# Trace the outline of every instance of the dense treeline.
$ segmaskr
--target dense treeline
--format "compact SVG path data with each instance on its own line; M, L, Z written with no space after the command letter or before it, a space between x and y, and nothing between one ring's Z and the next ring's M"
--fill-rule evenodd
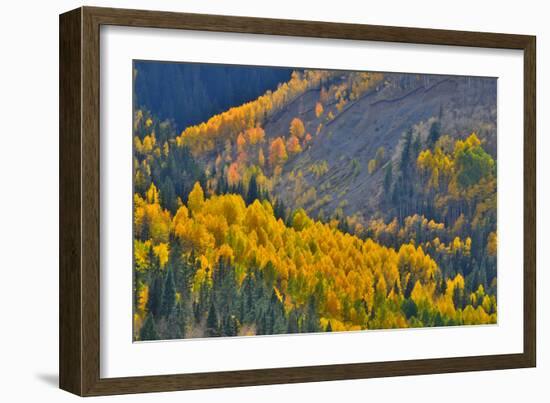
M136 340L370 329L496 323L496 163L475 133L459 141L442 134L437 118L426 139L406 132L396 155L386 155L382 147L369 163L369 173L383 171L384 196L380 205L385 214L364 224L337 211L330 215L310 215L297 205L286 205L273 191L287 160L294 158L315 141L319 130L384 79L381 74L355 73L342 77L342 72L295 71L289 81L254 101L215 116L202 124L186 128L179 136L171 122L158 120L145 110L134 112L134 336ZM264 123L308 91L319 92L314 108L315 128L297 117L291 120L287 133L265 133ZM331 169L321 162L309 166L312 174L322 176ZM295 192L303 198L309 196L296 185Z
M172 322L185 324L179 331L193 336L216 335L283 333L291 329L298 331L312 331L325 330L329 323L332 330L338 330L487 323L495 321L496 300L481 287L474 293L465 292L464 278L459 274L451 278L444 278L437 264L421 247L411 243L403 244L397 250L341 232L334 224L313 221L302 209L295 212L290 227L275 217L270 202L256 200L247 206L240 195L228 194L205 199L203 190L197 181L186 204L180 206L175 216L160 207L158 192L153 183L145 199L135 195L135 243L137 307L136 320L140 323L148 316L157 321L154 327L161 338L171 336Z
M496 161L484 150L479 138L474 133L463 140L454 141L448 136L440 136L435 122L425 145L418 139L413 139L410 132L405 134L401 153L396 165L388 163L385 181L385 208L389 217L394 217L386 224L381 220L371 221L366 235L390 245L396 245L413 240L424 247L429 254L436 259L446 277L459 273L465 277L468 291L473 291L480 285L496 295L496 207Z
M154 111L160 120L172 119L179 129L205 121L213 115L224 111L235 105L239 105L256 98L267 91L276 89L279 83L288 81L293 70L288 68L261 68L249 66L233 66L210 64L184 63L152 63L148 61L134 61L135 74L134 89L136 107Z

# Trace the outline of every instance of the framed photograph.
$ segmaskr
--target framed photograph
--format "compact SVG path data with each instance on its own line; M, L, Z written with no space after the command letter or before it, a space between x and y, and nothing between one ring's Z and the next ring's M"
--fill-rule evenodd
M536 262L535 36L83 7L60 15L60 388L84 396L532 367L536 364L535 284Z

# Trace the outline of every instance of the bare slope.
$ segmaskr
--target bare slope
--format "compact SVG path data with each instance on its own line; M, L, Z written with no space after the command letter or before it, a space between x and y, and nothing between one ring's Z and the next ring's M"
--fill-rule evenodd
M340 207L347 216L358 213L367 219L379 213L379 202L382 191L383 166L370 175L367 168L369 160L373 159L379 147L384 147L386 157L383 164L396 162L403 133L412 128L415 133L425 140L432 121L441 117L442 133L455 137L464 137L475 131L486 141L487 149L496 154L496 80L482 80L474 78L450 76L433 76L428 80L420 76L402 76L386 74L384 82L355 101L349 101L339 113L335 101L330 99L325 105L323 115L317 118L314 110L320 92L312 89L294 101L265 125L267 137L287 135L291 120L296 117L300 118L313 138L309 146L286 163L281 178L277 183L273 193L284 200L287 205L294 208L303 207L315 216L322 210L323 217L330 217ZM325 172L313 168L323 165L329 169ZM335 118L326 119L330 111Z

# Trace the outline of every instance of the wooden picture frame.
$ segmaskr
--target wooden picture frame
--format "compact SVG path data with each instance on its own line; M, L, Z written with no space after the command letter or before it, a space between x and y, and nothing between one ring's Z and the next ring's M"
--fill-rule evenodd
M536 177L536 41L534 36L320 22L287 20L87 7L82 7L60 15L60 309L60 388L78 395L86 396L290 383L426 374L532 367L536 366ZM100 174L99 119L100 29L104 25L177 29L376 41L523 50L524 54L524 289L523 353L498 355L299 367L221 372L113 378L100 378L99 252L100 244Z

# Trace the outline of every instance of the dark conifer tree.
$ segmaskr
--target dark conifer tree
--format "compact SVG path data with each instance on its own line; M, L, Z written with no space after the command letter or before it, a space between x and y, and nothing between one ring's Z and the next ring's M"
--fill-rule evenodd
M174 279L173 275L173 271L171 267L169 267L166 274L164 284L162 296L161 308L160 312L161 316L166 316L170 315L175 305L176 301L176 292Z
M405 315L407 319L409 319L418 315L418 308L416 304L412 299L408 298L404 300L403 301L401 305L401 309Z
M238 319L233 315L231 315L225 320L223 328L223 335L231 337L232 336L237 336L239 332L240 328L240 325Z
M411 148L413 139L412 130L408 129L404 136L403 145L401 152L401 155L399 168L402 174L407 174L410 161L411 161Z
M242 298L242 320L246 323L250 323L254 320L255 316L254 310L255 308L254 285L254 280L252 270L249 270L241 288Z
M314 296L310 296L307 308L306 321L305 332L319 332L319 318L318 314L316 301Z
M280 198L277 198L275 202L274 209L274 214L277 219L280 219L286 222L288 218L286 212L286 208L284 204Z
M427 141L427 146L432 150L439 139L441 134L441 126L439 120L435 120L431 125Z
M438 289L437 291L439 295L443 295L446 293L447 287L447 283L445 279L441 279L441 280L438 285Z
M212 337L219 336L219 329L218 318L215 307L213 302L212 302L209 309L206 324L206 334L208 337Z
M434 317L433 326L439 327L444 326L444 322L440 312L438 311Z
M287 333L290 334L295 334L300 332L299 323L299 318L297 313L295 309L292 309L289 314L287 329Z
M147 310L156 317L160 316L160 314L162 303L163 287L163 283L162 278L160 273L154 273L153 276L154 277L149 292L149 298L147 304Z
M168 318L167 331L167 338L172 339L180 339L185 337L185 328L187 323L184 309L181 303L177 303L172 310L172 311Z
M161 206L169 211L173 214L175 214L177 210L177 199L174 186L172 181L169 175L164 181L161 187L160 192L160 198Z
M464 298L464 294L465 294L461 288L457 286L455 286L453 290L453 302L456 309L461 309L463 308Z
M154 315L148 314L142 328L141 327L140 336L140 340L144 341L153 340L158 340L159 336L157 332L156 327L153 316Z
M259 199L259 191L256 178L256 175L252 175L252 176L249 183L247 196L246 198L247 204L251 204L257 199Z
M404 293L404 297L409 299L414 288L415 282L413 278L411 277L410 277L406 285Z

